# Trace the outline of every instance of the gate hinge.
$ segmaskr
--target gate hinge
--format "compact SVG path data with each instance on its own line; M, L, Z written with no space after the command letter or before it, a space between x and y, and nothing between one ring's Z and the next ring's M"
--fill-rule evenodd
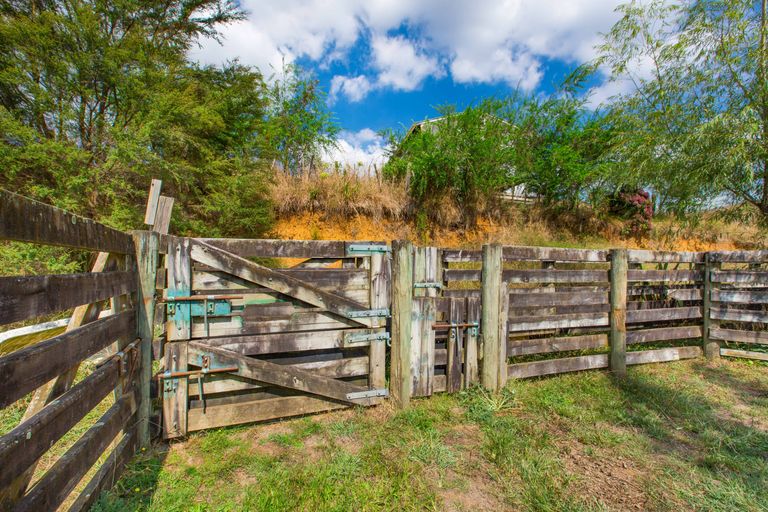
M414 288L433 288L440 289L443 287L442 283L438 282L417 282L419 283L414 283Z
M385 308L380 309L362 310L354 311L350 311L347 316L350 318L379 317L389 317L390 315L389 309Z
M379 397L388 397L389 393L388 389L384 388L379 389L375 389L355 392L351 392L346 394L346 398L349 400L354 400L359 399Z
M346 249L347 256L357 256L369 254L380 253L387 253L391 251L391 250L388 246L380 244L349 244Z

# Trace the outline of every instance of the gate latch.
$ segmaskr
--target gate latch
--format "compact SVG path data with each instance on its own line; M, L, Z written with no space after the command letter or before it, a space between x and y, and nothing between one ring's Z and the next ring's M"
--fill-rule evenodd
M380 309L362 310L355 311L351 311L347 314L349 318L355 318L378 317L389 317L390 315L389 309L385 308Z
M344 337L344 344L349 345L359 343L381 341L386 341L387 345L390 346L390 333L386 332L378 332L374 333L349 334Z
M387 246L382 244L351 244L347 246L346 252L348 256L357 256L368 255L376 253L387 253L392 250Z

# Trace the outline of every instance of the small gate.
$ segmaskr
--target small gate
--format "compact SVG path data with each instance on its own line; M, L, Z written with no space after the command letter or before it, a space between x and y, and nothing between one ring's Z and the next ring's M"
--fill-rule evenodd
M163 401L163 437L172 438L203 429L325 411L356 405L374 405L388 394L385 385L385 351L389 336L385 323L389 314L390 260L386 243L360 242L211 239L194 239L169 236L163 245L167 249L165 293L166 320L165 370L160 376Z

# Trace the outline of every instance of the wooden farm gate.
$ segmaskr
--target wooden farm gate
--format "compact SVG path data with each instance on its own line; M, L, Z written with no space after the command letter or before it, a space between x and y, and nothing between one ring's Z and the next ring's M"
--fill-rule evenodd
M325 411L356 405L374 405L388 394L385 384L385 354L388 335L390 262L386 242L368 242L201 239L168 237L165 244L167 276L165 286L166 323L165 370L161 376L164 438L172 438L203 429Z

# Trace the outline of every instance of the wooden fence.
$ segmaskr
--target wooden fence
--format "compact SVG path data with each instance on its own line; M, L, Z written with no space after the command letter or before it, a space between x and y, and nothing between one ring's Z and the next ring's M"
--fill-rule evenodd
M767 360L768 251L698 253L628 250L589 250L488 245L471 251L378 242L199 239L167 235L172 200L159 196L159 184L152 187L146 220L151 230L126 233L5 191L0 191L0 239L61 246L92 254L91 273L65 275L0 277L0 325L14 326L71 312L65 333L0 356L0 407L5 408L26 397L29 404L20 425L0 437L0 508L10 510L87 509L102 490L112 485L137 448L150 444L151 419L159 416L163 438L176 438L201 429L380 403L389 393L403 407L411 398L456 391L477 384L496 391L510 379L605 368L622 377L629 365L700 357L742 357ZM45 453L95 409L102 416L45 470L36 469ZM157 381L157 416L151 394L151 381ZM153 357L162 369L152 375ZM391 341L387 383L387 345Z

